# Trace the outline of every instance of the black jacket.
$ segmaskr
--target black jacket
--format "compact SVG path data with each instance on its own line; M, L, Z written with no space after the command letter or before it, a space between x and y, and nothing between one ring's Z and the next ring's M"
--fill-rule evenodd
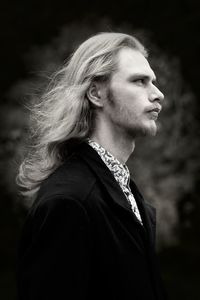
M133 213L130 206L121 189L111 173L99 156L88 144L82 143L71 157L44 181L41 187L36 201L29 213L23 231L19 249L18 262L18 284L19 300L49 300L53 299L92 300L108 299L113 300L161 300L166 299L159 273L155 251L155 209L144 201L133 180L130 185L138 205L143 220L144 226L141 225Z

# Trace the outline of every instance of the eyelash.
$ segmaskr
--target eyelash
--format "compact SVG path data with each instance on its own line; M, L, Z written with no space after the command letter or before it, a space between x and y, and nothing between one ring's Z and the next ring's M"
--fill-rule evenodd
M141 78L137 78L139 79L136 79L132 82L138 83L139 81L142 85L143 84L145 83L145 79Z
M137 83L138 83L138 82L142 84L143 85L147 83L146 79L144 78L139 78L137 79L136 79L132 82ZM151 83L155 86L156 86L156 82L154 81Z

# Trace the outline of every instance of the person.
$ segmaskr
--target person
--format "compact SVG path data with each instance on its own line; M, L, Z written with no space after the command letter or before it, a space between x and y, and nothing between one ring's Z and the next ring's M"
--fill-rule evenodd
M47 89L32 109L32 144L19 169L17 181L31 206L23 229L18 252L17 273L18 296L20 300L82 299L139 300L166 300L166 294L161 277L155 249L155 232L156 224L155 209L145 201L130 175L126 162L134 150L137 137L155 135L157 130L157 120L164 96L155 83L156 77L147 59L147 51L138 39L127 34L110 32L96 34L81 44L61 70L54 75Z

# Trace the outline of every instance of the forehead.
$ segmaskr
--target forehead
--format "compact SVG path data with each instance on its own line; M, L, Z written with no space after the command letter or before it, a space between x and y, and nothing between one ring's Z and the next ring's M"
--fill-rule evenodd
M123 48L118 52L117 57L117 70L115 74L117 75L126 76L130 76L136 74L142 74L146 76L148 76L153 79L155 79L155 75L148 62L144 55L137 50L136 50L129 48Z

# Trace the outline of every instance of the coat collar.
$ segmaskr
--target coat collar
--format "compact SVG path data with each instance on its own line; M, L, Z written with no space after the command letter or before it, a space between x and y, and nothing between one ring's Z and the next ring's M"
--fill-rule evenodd
M105 164L109 169L112 173L116 180L122 188L123 191L123 186L125 186L129 183L130 179L130 173L128 168L126 164L123 165L123 164L119 162L119 160L115 157L108 151L106 149L96 142L90 139L88 139L88 143L99 155Z
M95 150L85 142L84 142L79 145L77 153L88 165L98 179L109 194L113 202L122 208L123 208L131 214L132 218L139 227L142 226L137 218L132 211L131 207L126 198L119 185L114 178L112 173L106 166ZM145 202L142 196L133 180L130 180L130 187L134 196L141 214L143 221L144 226L146 230L147 230L151 239L155 240L155 233L156 213L155 208L149 204Z

